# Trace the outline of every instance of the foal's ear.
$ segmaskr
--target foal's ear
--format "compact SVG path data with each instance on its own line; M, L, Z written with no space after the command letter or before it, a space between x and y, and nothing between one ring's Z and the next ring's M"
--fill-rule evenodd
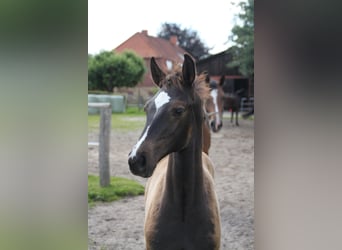
M157 63L156 62L154 56L153 58L152 56L150 65L151 71L151 72L153 80L157 86L161 87L161 83L163 79L164 80L166 75L165 74L159 67Z
M184 60L182 68L182 72L184 83L190 87L191 87L193 82L194 82L196 74L196 70L194 61L192 59L189 55L185 54L184 56Z

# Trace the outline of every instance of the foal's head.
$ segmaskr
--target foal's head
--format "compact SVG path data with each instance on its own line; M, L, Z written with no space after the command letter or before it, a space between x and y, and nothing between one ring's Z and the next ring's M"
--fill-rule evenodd
M223 100L224 94L221 84L219 84L215 81L211 81L209 85L210 89L210 97L206 102L206 110L209 122L211 129L213 132L217 132L221 129L222 125L223 112L224 108L223 104L224 104Z
M196 128L201 129L202 121L202 107L201 94L206 85L197 84L196 70L194 62L189 55L184 55L184 62L181 70L172 73L167 75L159 68L154 58L151 59L151 71L153 79L160 89L146 104L144 108L147 116L146 125L139 140L130 152L128 162L132 173L144 177L150 177L155 169L157 163L165 156L171 153L180 151L188 145Z

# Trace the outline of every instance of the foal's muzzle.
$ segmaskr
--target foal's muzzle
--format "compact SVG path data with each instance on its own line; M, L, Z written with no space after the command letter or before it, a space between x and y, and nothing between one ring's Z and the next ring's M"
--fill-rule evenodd
M218 124L217 125L214 119L210 124L211 128L213 132L218 132L222 127L222 122L221 122Z
M137 154L137 155L131 158L131 156L128 160L128 162L130 169L130 171L135 175L137 175L143 177L148 177L147 172L146 161L146 157L143 155L145 154Z

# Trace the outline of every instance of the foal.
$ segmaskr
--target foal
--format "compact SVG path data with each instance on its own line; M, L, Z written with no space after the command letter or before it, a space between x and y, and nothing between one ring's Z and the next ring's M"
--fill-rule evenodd
M224 103L223 96L224 98L224 93L221 85L218 85L216 81L212 81L208 84L210 88L210 96L205 102L206 115L211 129L213 132L217 132L222 128L222 124L224 107L223 105Z
M160 88L159 92L150 100L146 103L145 108L147 115L146 125L139 140L130 152L128 162L132 173L144 177L150 177L145 187L145 223L144 227L146 247L147 250L216 250L220 248L220 222L219 209L212 176L209 170L213 168L212 163L206 154L202 153L203 104L201 96L206 85L201 85L196 76L195 62L185 53L182 70L166 75L161 70L152 57L151 62L151 71L153 80Z

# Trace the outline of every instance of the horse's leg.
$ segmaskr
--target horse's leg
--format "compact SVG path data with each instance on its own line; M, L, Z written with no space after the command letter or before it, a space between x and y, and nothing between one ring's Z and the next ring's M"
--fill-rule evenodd
M236 122L236 126L239 126L238 119L238 115L239 111L237 108L235 120Z
M233 116L234 112L232 108L231 110L231 123L233 123Z

